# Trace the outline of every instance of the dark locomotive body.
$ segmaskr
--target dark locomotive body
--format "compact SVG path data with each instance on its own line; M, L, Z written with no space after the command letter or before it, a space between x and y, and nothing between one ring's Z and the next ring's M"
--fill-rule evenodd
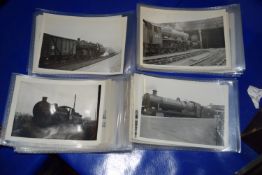
M175 100L158 96L157 95L155 90L154 89L153 94L149 94L149 93L144 94L142 104L142 114L145 115L159 116L166 117L182 117L203 118L213 118L218 115L221 115L216 110L209 108L203 106L195 102L191 101L187 102L188 101L182 101L178 98Z
M39 67L43 68L47 68L53 65L64 63L75 60L91 60L99 57L105 53L105 48L101 45L102 44L89 42L82 40L79 38L76 40L60 37L44 33L43 36L43 41L42 45L40 58Z
M33 118L34 122L40 126L49 126L63 123L67 123L80 124L82 121L82 117L79 113L75 112L75 109L71 107L67 106L59 106L56 104L51 104L48 102L47 101L47 97L43 97L41 101L35 104L33 110Z
M175 30L169 27L166 27L155 24L153 24L145 20L143 20L143 55L146 56L151 56L155 55L172 53L176 52L180 52L189 50L191 43L189 39L189 35L187 33Z

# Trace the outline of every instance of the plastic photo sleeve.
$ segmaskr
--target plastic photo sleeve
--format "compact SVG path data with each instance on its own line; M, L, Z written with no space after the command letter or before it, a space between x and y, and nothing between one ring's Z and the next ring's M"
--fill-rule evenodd
M231 143L239 143L240 136L236 129L239 128L238 117L238 105L235 100L237 98L232 98L232 93L234 81L203 81L161 78L153 77L144 75L134 74L133 81L132 94L133 92L131 117L132 121L130 132L131 141L142 144L175 147L185 147L197 149L207 149L229 151L239 151L239 146Z
M139 68L142 69L173 72L189 72L212 73L236 73L241 72L245 68L243 54L237 54L237 48L243 48L242 33L240 20L239 9L235 6L229 6L212 8L192 9L180 9L164 8L139 5L137 10L138 12L138 37L138 47L137 59ZM243 49L239 52L243 53Z
M87 80L51 79L18 75L15 75L12 87L10 91L10 95L8 107L6 112L5 121L3 125L2 140L2 144L14 147L22 152L64 152L69 151L74 152L98 151L112 150L116 149L116 144L120 144L117 149L130 149L129 142L125 141L123 137L119 138L116 132L122 132L123 126L126 122L118 122L119 126L116 125L117 120L123 121L125 117L123 110L125 103L123 96L126 92L124 80L118 82L110 80ZM109 100L114 101L122 100L122 107L117 108L116 103L110 104ZM110 91L114 94L117 90L121 90L118 97L112 98Z
M127 17L119 15L111 16L99 16L95 17L79 16L72 16L59 14L49 13L43 11L36 14L35 19L34 35L32 41L31 56L29 66L29 72L35 74L81 74L99 74L106 75L123 74L124 62L127 22Z

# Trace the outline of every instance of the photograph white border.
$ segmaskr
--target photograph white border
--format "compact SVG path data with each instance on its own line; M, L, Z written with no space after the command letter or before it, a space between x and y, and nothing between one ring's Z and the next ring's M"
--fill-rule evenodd
M20 75L16 75L14 85L13 92L12 96L10 100L9 112L6 117L7 117L7 124L5 132L4 137L5 140L11 142L19 142L22 144L27 145L31 145L36 144L40 146L42 145L51 146L56 146L60 145L64 146L81 147L87 147L99 145L102 141L101 142L102 134L102 120L104 111L104 107L105 93L106 84L104 81L82 80L60 80L41 78L26 76ZM50 84L65 85L87 85L85 86L92 85L101 85L100 105L98 121L97 134L97 139L95 140L74 140L54 139L36 138L32 138L13 136L11 135L13 127L15 112L19 95L20 86L22 82L35 83Z
M32 65L32 73L47 74L72 74L79 75L83 74L106 75L111 75L122 74L124 70L125 56L126 35L127 29L127 18L128 17L119 15L102 17L90 17L76 16L58 15L46 13L44 13L36 16L36 18L33 43L32 58L31 57ZM101 23L103 23L103 21L118 20L121 24L122 28L122 39L121 44L122 42L121 53L121 62L120 71L114 72L97 72L91 71L93 72L87 71L71 71L63 70L51 69L41 68L39 67L39 63L43 38L43 34L45 33L44 29L45 29L46 16L60 16L66 18L71 18L73 17L81 19L81 18L85 19L96 20Z
M224 120L224 133L223 137L224 145L220 146L214 145L201 144L176 141L170 141L166 140L154 139L142 137L140 136L141 120L141 116L142 98L143 96L146 92L145 87L146 89L146 78L148 77L155 78L157 84L157 79L162 79L164 78L160 78L143 75L135 74L134 77L134 109L132 109L133 113L130 114L133 114L132 119L132 126L133 124L132 131L132 141L138 143L150 144L154 145L173 146L193 147L202 148L215 149L222 150L227 148L229 144L229 132L228 134L229 128L229 118L228 120L229 114L229 88L227 84L223 85L222 85L217 82L200 82L187 80L169 79L170 81L179 82L187 82L193 85L194 87L194 84L206 84L208 87L211 83L212 85L217 84L218 88L220 87L220 88L224 87L225 95L226 96L224 100L225 109ZM135 111L138 110L138 120L137 131L135 131ZM137 136L135 136L135 132L137 132Z
M145 68L163 70L175 71L202 72L226 72L231 70L234 62L232 59L231 50L230 29L229 20L229 16L225 9L217 9L203 10L199 9L193 10L184 10L172 9L156 8L140 5L138 8L138 14L139 12L138 21L138 62L141 67ZM147 64L143 63L143 19L157 23L163 23L182 22L198 20L202 20L217 17L223 16L224 32L225 46L226 62L226 66L179 66L159 65Z

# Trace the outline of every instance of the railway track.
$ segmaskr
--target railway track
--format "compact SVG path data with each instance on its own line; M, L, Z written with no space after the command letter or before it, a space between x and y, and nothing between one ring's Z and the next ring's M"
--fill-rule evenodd
M53 69L64 70L68 70L72 71L77 70L84 67L94 64L107 59L112 57L118 54L119 53L113 53L115 54L108 55L108 56L88 59L88 58L83 60L79 59L64 60L60 60L60 62L58 63L50 64L45 68Z
M212 50L199 50L183 53L174 55L160 56L156 58L155 57L151 59L149 58L143 61L147 64L164 65L180 61L188 59L184 65L187 66L215 66L224 65L226 64L225 55L225 50L223 49L218 49ZM205 53L209 55L205 56L204 57L197 60L194 60L193 57L200 55L205 54Z
M226 64L225 55L224 49L221 49L217 50L209 55L203 58L198 61L197 61L193 63L189 65L191 66L215 66L224 65Z
M210 52L206 50L198 50L196 51L190 52L174 55L165 56L157 58L150 59L144 60L145 65L146 64L150 64L163 65L171 63L182 60L188 58L192 57L205 53Z

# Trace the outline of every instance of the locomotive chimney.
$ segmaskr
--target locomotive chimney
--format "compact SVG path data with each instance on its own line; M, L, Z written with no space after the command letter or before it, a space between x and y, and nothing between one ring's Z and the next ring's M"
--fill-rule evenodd
M42 101L47 102L47 97L42 97Z
M74 100L73 109L75 109L76 98L76 94L75 93Z
M153 95L157 95L157 90L151 90L153 91Z

